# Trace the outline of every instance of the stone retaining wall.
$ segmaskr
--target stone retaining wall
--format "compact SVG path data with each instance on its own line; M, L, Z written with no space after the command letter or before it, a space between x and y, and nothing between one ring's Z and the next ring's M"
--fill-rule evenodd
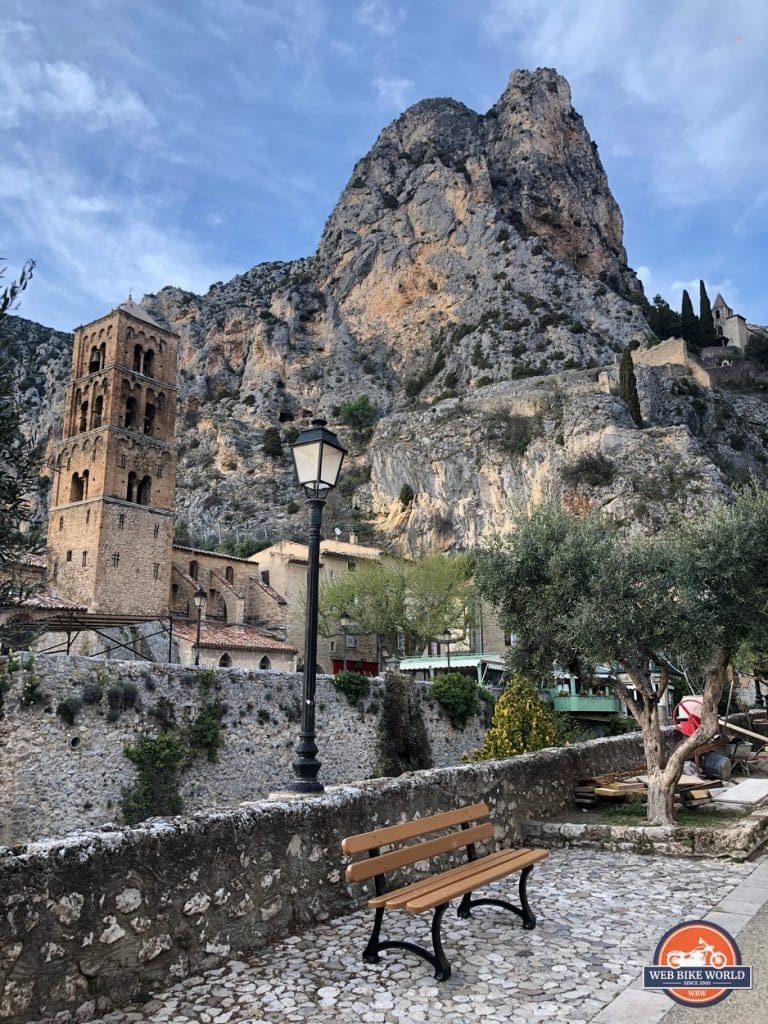
M0 682L11 681L4 698L5 716L0 718L0 845L10 845L120 821L121 789L135 780L135 770L124 754L124 747L158 728L151 711L162 701L169 701L180 724L192 720L207 697L218 697L227 708L223 721L225 741L215 764L199 756L183 774L181 791L185 813L212 807L231 807L282 788L293 776L291 764L298 739L302 681L298 674L229 669L203 675L183 666L125 662L107 662L81 657L37 656L31 666L3 675L7 659L0 659ZM319 677L317 722L323 782L328 784L375 776L382 683L374 681L362 711L352 708L326 677ZM462 755L480 746L486 732L482 718L473 718L462 732L453 729L424 689L422 707L436 767L460 763ZM86 686L99 687L105 696L98 704L84 705L72 726L65 725L55 709L66 696L81 696ZM140 708L124 710L114 722L108 721L108 690L119 682L136 685ZM22 691L32 678L45 699L28 707L21 704ZM214 679L211 691L205 692L200 681Z
M59 1024L69 1019L68 1010L82 1020L132 1000L175 979L245 955L313 923L349 913L364 902L363 888L345 884L340 844L345 835L487 799L495 819L497 842L515 845L522 841L524 821L557 813L570 803L575 779L628 768L642 762L641 742L635 734L538 752L507 760L420 772L394 779L367 781L294 802L259 802L233 810L147 823L141 827L90 832L30 845L25 852L0 852L0 1019L17 1024L60 1013ZM535 877L530 891L535 902Z

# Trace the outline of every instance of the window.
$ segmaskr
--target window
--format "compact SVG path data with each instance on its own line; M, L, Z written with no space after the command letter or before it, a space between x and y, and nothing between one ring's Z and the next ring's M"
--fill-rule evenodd
M127 458L125 454L124 454L120 456L119 464L120 468L125 469L127 465Z
M125 514L121 513L118 516L118 520L117 524L119 530L123 530L125 525Z
M336 640L331 638L330 643L330 652L335 654L337 645L336 644Z
M153 579L158 581L160 572L160 563L153 563Z
M232 584L234 581L234 569L230 566L225 567L225 577L228 583Z
M346 649L357 649L358 645L358 633L347 631L345 629L344 635L345 645Z
M84 496L84 486L82 478L77 473L72 474L70 492L70 502L75 502L83 500Z
M142 479L138 487L137 498L138 503L142 505L149 505L151 502L151 478L147 475L142 478Z
M64 526L64 517L60 515L59 520L59 531L62 531Z
M196 560L192 560L189 564L189 575L193 580L197 581L198 577L198 563Z
M259 669L263 670L267 670L271 669L271 663L269 657L265 655L259 662Z
M232 663L232 659L229 653L224 653L221 657L219 661L219 667L231 667Z
M149 350L144 353L143 362L143 374L152 378L154 370L154 351Z
M71 562L73 553L71 549L66 552L66 562Z
M179 589L179 584L172 584L172 600L174 603L177 601Z
M157 467L156 474L157 479L162 478L163 474L163 467L160 463Z
M79 432L83 432L87 430L88 411L89 403L85 401L81 403L80 410L80 415Z
M137 498L137 490L138 484L136 472L131 471L128 476L126 495L126 500L129 502L136 502Z
M99 395L94 402L91 425L92 429L98 428L101 426L103 414L103 406L104 400L102 395Z
M154 432L155 419L156 415L156 407L152 404L148 403L145 408L144 429L143 431L145 435L152 436Z
M83 551L82 556L82 567L86 567L87 565L87 559L88 553L87 551Z
M153 534L156 539L159 535L159 524L155 524Z
M271 585L270 584L270 574L268 570L260 571L261 582L267 586Z
M120 557L119 553L116 552L111 555L111 561L112 567L117 568L119 565Z

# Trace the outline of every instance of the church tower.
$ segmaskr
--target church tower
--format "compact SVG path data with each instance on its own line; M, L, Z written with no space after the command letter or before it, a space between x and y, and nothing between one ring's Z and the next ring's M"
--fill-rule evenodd
M75 331L71 381L67 390L62 439L54 448L55 465L48 532L49 578L54 591L95 613L141 615L149 619L168 615L176 472L174 440L176 405L177 336L154 321L150 315L130 298L107 315Z

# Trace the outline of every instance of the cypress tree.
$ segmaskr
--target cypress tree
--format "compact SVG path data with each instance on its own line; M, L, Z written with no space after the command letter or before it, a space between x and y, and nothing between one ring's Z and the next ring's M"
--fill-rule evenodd
M619 396L626 404L632 418L638 427L642 427L643 423L632 357L630 348L626 348L622 355L619 373Z
M509 680L495 707L492 724L481 747L472 753L471 758L473 762L510 757L557 744L557 719L552 708L541 700L534 684L522 676L514 675Z
M682 294L681 319L681 335L686 342L693 348L697 350L701 347L700 342L700 328L699 321L694 312L692 302L688 291L684 290Z
M699 323L700 347L711 346L716 344L716 338L711 310L711 306L703 280L700 280L700 306Z

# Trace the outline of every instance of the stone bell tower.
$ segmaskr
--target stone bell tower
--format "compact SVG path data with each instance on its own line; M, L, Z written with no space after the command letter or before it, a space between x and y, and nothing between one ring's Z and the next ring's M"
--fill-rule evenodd
M54 448L55 466L48 531L48 564L50 584L61 596L84 605L93 613L158 617L168 614L176 470L174 441L176 402L177 336L156 322L130 298L107 315L75 331L72 372L65 403L63 437Z

